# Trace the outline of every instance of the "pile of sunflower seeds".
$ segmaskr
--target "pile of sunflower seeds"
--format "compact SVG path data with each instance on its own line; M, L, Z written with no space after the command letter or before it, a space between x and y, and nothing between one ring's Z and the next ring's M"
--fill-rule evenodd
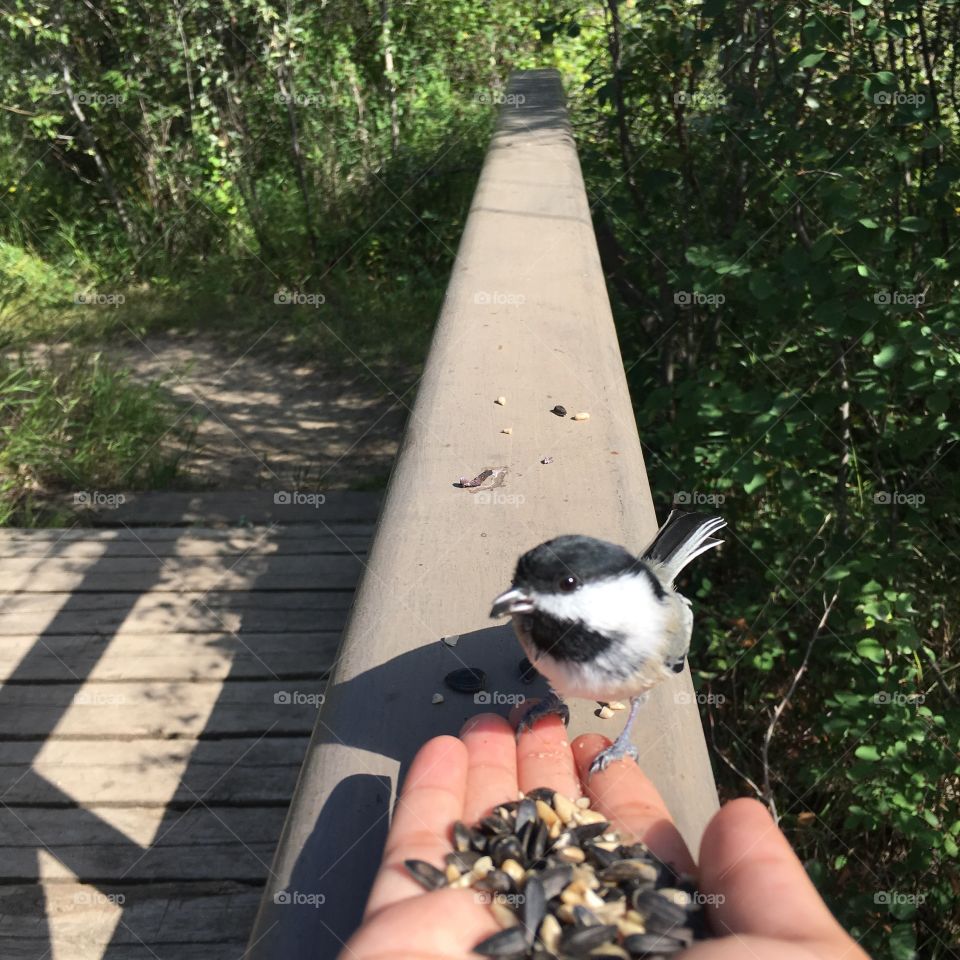
M540 960L626 960L667 957L686 949L693 941L709 937L702 902L691 879L677 875L642 843L625 843L602 815L590 808L588 797L573 801L548 788L538 788L517 800L502 804L472 828L458 821L453 827L454 851L446 854L444 871L418 859L405 861L410 874L427 889L472 887L488 903L502 930L473 947L480 956Z

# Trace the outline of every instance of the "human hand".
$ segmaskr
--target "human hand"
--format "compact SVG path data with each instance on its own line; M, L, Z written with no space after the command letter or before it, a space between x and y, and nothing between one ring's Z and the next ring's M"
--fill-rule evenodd
M784 960L869 960L862 950L832 917L787 841L762 804L745 798L727 803L708 824L701 843L699 872L654 785L633 762L617 763L588 779L590 762L610 741L596 734L583 735L568 745L565 728L557 716L541 720L516 741L513 727L498 715L484 714L470 719L458 739L447 736L432 739L419 751L406 778L386 844L383 862L374 884L361 925L341 954L341 960L469 960L473 946L500 929L480 895L471 889L441 889L427 893L408 874L403 861L413 858L442 867L444 854L451 850L450 831L454 819L474 823L498 804L539 786L548 786L572 798L585 795L622 832L643 840L657 856L680 872L697 874L699 891L707 897L710 926L719 939L697 942L684 955L685 960L758 960L772 956Z

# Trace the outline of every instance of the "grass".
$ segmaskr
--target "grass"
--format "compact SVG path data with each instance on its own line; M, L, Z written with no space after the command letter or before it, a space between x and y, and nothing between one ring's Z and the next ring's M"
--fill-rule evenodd
M5 356L0 360L0 525L44 526L61 524L72 515L66 494L88 492L105 493L167 487L177 474L180 452L172 452L170 438L189 444L194 424L178 420L178 412L159 382L146 386L133 383L127 374L111 366L99 353L74 349L45 361Z

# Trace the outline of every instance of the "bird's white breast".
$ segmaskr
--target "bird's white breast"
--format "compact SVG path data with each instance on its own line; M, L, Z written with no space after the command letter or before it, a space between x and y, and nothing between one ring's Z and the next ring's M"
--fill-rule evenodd
M682 598L670 590L664 600L657 600L645 575L616 578L586 585L569 594L538 594L535 599L537 607L558 620L583 623L591 630L612 638L610 647L586 662L559 660L538 650L524 632L522 616L514 620L519 639L530 661L559 695L600 700L624 699L646 691L662 680L675 675L664 664L664 652L676 646L678 630L684 630L680 610L684 605Z

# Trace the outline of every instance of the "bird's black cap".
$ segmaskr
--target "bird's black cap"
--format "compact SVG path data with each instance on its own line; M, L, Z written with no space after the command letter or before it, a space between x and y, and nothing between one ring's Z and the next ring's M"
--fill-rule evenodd
M573 576L583 584L613 577L626 573L646 571L646 564L622 546L587 536L577 535L564 535L541 544L521 556L517 564L513 581L514 585L530 588L545 593L556 591L560 580Z

